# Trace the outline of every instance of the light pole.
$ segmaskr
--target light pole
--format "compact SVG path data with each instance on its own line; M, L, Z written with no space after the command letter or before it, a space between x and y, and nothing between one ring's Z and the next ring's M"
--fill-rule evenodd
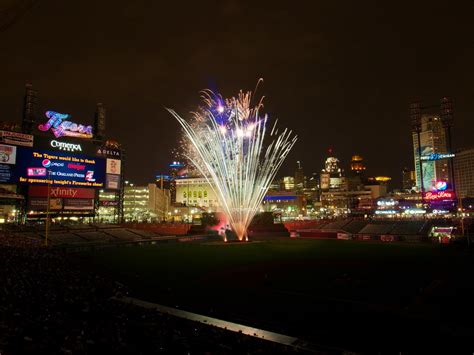
M50 200L51 180L51 172L52 171L48 170L48 176L47 195L47 209L45 227L45 245L47 248L48 244L48 240L50 223Z

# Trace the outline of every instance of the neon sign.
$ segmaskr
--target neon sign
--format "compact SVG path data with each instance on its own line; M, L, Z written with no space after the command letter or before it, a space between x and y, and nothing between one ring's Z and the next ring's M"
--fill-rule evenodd
M424 161L433 161L443 159L451 158L455 157L455 154L451 153L444 154L436 153L432 153L430 154L421 156L421 160Z
M47 111L45 114L48 119L47 123L40 124L38 127L39 130L46 132L51 129L55 137L58 138L64 136L74 137L81 138L93 138L92 126L86 126L79 124L74 123L70 121L66 121L66 119L70 118L70 114L64 114L53 111Z
M424 193L424 196L423 196L425 200L435 201L444 200L452 200L456 197L455 196L454 192L450 191L438 191L434 192L428 192Z

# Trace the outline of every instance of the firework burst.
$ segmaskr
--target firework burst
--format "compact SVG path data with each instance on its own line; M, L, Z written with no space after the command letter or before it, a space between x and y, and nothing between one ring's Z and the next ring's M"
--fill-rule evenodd
M172 109L168 109L181 125L184 131L186 153L186 157L207 180L214 191L224 214L235 232L239 240L247 240L247 228L258 210L269 187L281 165L296 141L296 137L287 128L279 132L275 123L270 130L267 126L270 122L267 115L261 116L259 111L263 106L263 98L252 108L252 92L246 92L240 91L236 98L225 99L209 90L203 90L202 95L204 106L192 113L192 119L186 121Z

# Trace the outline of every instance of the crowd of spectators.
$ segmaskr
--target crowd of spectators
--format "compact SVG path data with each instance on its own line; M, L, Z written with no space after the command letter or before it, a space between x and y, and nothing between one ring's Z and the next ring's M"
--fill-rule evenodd
M293 353L295 349L251 337L149 310L117 300L122 296L128 294L126 287L82 267L80 258L73 255L40 246L23 238L0 236L0 354L87 354L91 353L148 354L160 353L183 354L264 354Z

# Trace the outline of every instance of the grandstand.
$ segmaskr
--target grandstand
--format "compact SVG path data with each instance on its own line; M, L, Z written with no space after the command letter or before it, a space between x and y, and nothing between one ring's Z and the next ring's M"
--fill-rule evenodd
M382 221L375 221L377 222L373 222L369 223L360 230L358 234L363 235L376 235L378 236L388 234L392 231L395 226L395 223Z
M351 234L355 234L359 232L360 232L361 229L367 225L367 221L365 220L356 219L352 220L343 226L342 229L343 231Z
M180 241L179 237L175 235L161 235L151 230L146 230L130 228L125 228L117 225L99 224L82 224L72 225L52 224L48 236L48 244L53 247L69 248L70 247L88 247L142 243L150 244L148 243L175 241ZM4 234L13 238L17 238L29 241L34 244L41 245L45 242L46 238L44 225L9 225L4 227ZM191 237L191 239L201 237L203 235Z
M321 227L319 228L323 231L339 231L343 229L343 227L351 222L351 219L340 219L342 220L337 220L324 225Z
M347 237L342 239L377 240L392 241L396 240L405 241L420 241L426 238L433 225L444 225L447 221L425 220L373 220L351 219L344 219L340 220L325 223L321 223L317 228L303 229L298 229L297 232L303 237L333 239L338 238L338 234L342 234Z

